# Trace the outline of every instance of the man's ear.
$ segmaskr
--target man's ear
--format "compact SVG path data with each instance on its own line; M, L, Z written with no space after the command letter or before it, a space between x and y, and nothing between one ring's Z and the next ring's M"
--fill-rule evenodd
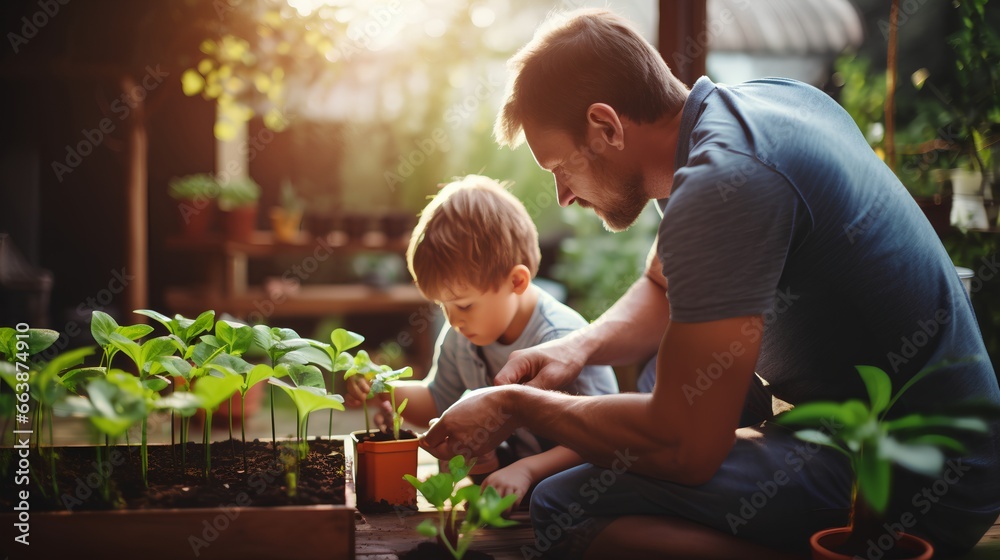
M530 270L524 265L520 264L513 267L509 275L508 280L514 292L518 295L520 295L524 293L530 285L531 279L531 275Z
M587 108L587 139L591 149L595 151L600 150L594 144L595 140L602 143L602 147L610 146L620 150L624 148L624 126L616 111L611 106L604 103L594 103Z

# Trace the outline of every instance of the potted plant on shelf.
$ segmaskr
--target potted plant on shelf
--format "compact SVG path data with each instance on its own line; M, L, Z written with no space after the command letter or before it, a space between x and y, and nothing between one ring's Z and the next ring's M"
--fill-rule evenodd
M169 182L168 193L171 197L178 201L178 208L183 228L184 235L190 237L200 237L210 232L215 210L214 202L219 193L219 184L211 174L196 174L174 178Z
M261 192L259 185L249 177L235 177L220 185L218 200L219 209L223 212L223 228L227 239L232 241L247 242L251 241L253 233L256 229L257 207Z
M345 380L355 375L363 375L370 383L369 400L380 394L388 394L392 412L391 429L387 426L378 431L372 431L366 408L366 431L351 433L355 451L355 487L359 509L366 511L391 510L395 507L416 507L416 493L412 486L403 482L403 475L416 475L418 442L417 435L410 430L401 429L402 413L407 403L406 399L397 405L393 383L399 379L412 377L412 368L406 367L394 370L390 366L374 364L366 352L362 350L355 355L353 365L344 375Z
M403 560L412 556L419 558L436 558L449 555L456 560L462 560L469 551L475 532L487 526L501 528L517 525L515 521L505 519L503 515L517 499L516 495L501 497L495 488L491 486L481 489L479 485L470 485L459 488L458 484L473 468L475 460L467 464L462 456L458 454L448 462L448 472L442 472L431 476L422 482L412 475L405 475L405 480L421 493L438 512L437 523L427 518L417 526L417 531L423 536L437 539L435 543L422 543L408 553L401 556ZM464 504L465 515L458 523L458 510ZM473 552L469 558L488 557L483 554Z
M49 422L49 445L40 447L33 435L26 468L12 449L0 455L1 468L28 470L21 482L0 486L1 522L12 528L19 523L15 506L30 491L31 546L38 557L52 557L104 547L109 527L116 527L120 547L145 547L147 557L171 559L193 554L201 558L259 557L314 558L318 549L331 558L353 558L354 511L345 505L343 440L319 437L305 444L304 435L310 413L323 408L340 409L340 396L328 393L320 368L336 367L321 343L299 337L293 331L262 326L259 330L228 321L215 321L211 311L193 320L140 310L164 325L168 334L158 337L149 325L119 325L107 314L94 312L90 329L100 347L67 350L44 362L37 357L59 337L55 331L0 328L0 414L8 424L29 416L36 434ZM279 378L297 406L297 452L287 464L272 452L273 442L242 442L243 457L236 453L237 440L211 443L207 427L201 443L188 442L186 431L171 445L146 444L146 431L164 432L167 414L189 419L200 408L209 419L219 405L261 381ZM87 419L99 438L95 446L54 448L50 443L53 415L76 415ZM252 366L240 356L252 346L264 351L272 362ZM142 426L141 447L118 443L136 426ZM40 404L22 412L16 395L24 393ZM168 376L185 379L170 393ZM290 538L302 547L287 549ZM84 362L93 353L95 363Z
M291 242L296 241L302 221L305 204L305 200L299 197L290 183L285 182L282 187L280 198L280 206L271 208L270 216L273 230L276 240L284 242Z
M916 382L948 364L944 364L923 369L893 395L890 377L882 370L873 366L855 366L868 391L869 403L854 398L841 403L818 401L798 406L777 416L774 420L781 425L809 427L794 432L799 439L835 449L849 458L854 475L852 490L850 526L817 531L811 538L812 556L815 560L849 560L858 556L864 557L871 542L881 542L891 493L892 468L897 466L931 477L939 475L945 460L942 448L963 454L965 449L959 441L940 432L946 430L987 433L990 426L972 410L995 414L989 407L967 407L968 412L956 416L912 414L890 420L886 417L894 403ZM913 535L902 533L894 543L894 549L885 553L896 559L926 560L933 556L933 548L930 543ZM838 430L827 429L827 422L837 421Z

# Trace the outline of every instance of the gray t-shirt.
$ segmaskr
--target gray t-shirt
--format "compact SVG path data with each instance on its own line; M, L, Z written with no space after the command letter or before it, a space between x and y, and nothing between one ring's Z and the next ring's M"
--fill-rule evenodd
M432 368L428 376L428 388L440 414L460 398L465 391L493 387L493 378L506 363L510 354L517 350L530 347L562 337L586 325L586 321L578 313L558 301L543 290L539 289L539 298L531 317L520 336L511 344L505 345L498 342L478 348L467 339L448 326L443 329L437 341ZM613 394L618 392L616 377L610 366L586 366L574 381L560 390L570 394L583 395ZM485 362L480 357L480 349Z

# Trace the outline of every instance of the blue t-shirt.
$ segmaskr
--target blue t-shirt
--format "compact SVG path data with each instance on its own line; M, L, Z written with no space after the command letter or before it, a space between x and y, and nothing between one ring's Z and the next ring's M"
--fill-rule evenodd
M702 77L694 86L683 110L676 155L676 170L671 196L658 202L663 214L657 248L667 280L672 321L691 323L762 314L763 321L746 321L742 334L762 341L756 371L775 396L790 403L857 398L867 401L867 392L853 365L875 365L889 373L895 391L926 366L964 359L919 381L893 407L892 416L923 412L970 399L984 399L1000 404L1000 390L966 293L943 246L909 193L869 146L848 114L823 92L797 81L774 78L725 87ZM965 462L982 466L994 479L981 489L996 507L1000 500L1000 472L997 468L1000 433L980 439Z

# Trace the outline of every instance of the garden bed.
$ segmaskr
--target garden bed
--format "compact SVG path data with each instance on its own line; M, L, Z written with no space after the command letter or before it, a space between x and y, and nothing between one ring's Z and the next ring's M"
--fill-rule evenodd
M248 469L244 473L240 442L221 442L212 443L212 479L206 482L204 475L204 449L201 444L188 443L185 471L181 472L181 451L165 444L149 447L149 490L144 489L140 478L138 447L117 446L98 464L94 447L59 448L58 477L60 496L54 500L50 483L45 498L33 484L30 497L30 545L22 551L14 550L16 558L52 558L58 555L104 550L141 551L144 558L175 560L179 558L354 558L354 508L345 505L343 440L310 441L309 457L300 464L293 496L289 496L289 479L281 457L276 461L270 442L248 442ZM13 485L3 484L0 498L4 508L0 521L6 529L5 542L13 543L15 515L11 512L16 504ZM48 484L46 449L31 452L40 481ZM102 474L111 474L113 498L110 503L102 497Z

